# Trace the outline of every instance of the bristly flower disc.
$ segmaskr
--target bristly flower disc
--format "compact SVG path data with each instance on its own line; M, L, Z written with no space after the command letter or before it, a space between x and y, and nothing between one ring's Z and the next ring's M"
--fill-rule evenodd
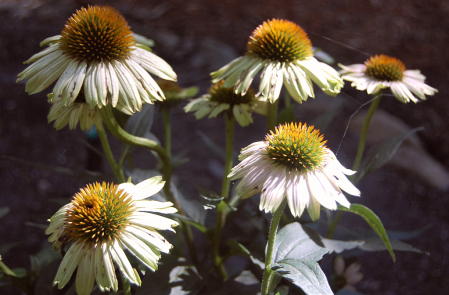
M247 54L257 56L263 59L272 60L282 62L287 62L297 60L303 60L309 57L313 57L312 45L307 35L301 27L292 22L284 20L273 19L265 22L255 29L250 37L247 46Z
M247 51L245 55L234 60L217 71L211 74L214 83L225 80L224 87L229 88L234 87L237 94L245 94L249 88L255 76L260 72L259 92L255 94L273 103L278 99L283 85L285 86L291 97L300 103L309 97L314 97L312 81L316 83L325 93L334 96L339 93L343 83L337 71L328 65L320 62L314 58L311 42L304 30L294 23L286 20L273 19L265 22L256 28L251 35L247 44Z
M208 91L208 93L210 96L210 101L221 103L228 104L232 106L242 104L250 104L254 97L254 91L250 88L244 95L236 94L233 88L229 88L223 87L224 81L220 81L213 84Z
M103 183L101 185L98 183L88 185L77 194L72 201L72 206L67 210L66 227L70 240L75 242L79 240L92 245L110 241L119 237L125 227L129 225L129 217L135 210L132 200L125 191L118 189L117 185Z
M55 250L69 248L59 267L53 282L60 289L66 286L76 269L76 294L81 295L87 295L91 294L95 281L102 292L119 289L114 264L118 267L122 276L132 284L141 285L140 275L133 268L124 250L135 256L141 264L153 271L157 270L161 252L168 253L172 246L158 231L171 229L179 223L171 219L158 214L171 214L177 212L170 202L162 202L145 199L160 191L164 185L163 177L157 176L135 185L131 183L123 183L119 185L100 183L88 185L77 193L71 203L67 204L58 210L50 219L50 224L45 232L51 236L47 240L52 243Z
M293 216L300 216L306 207L313 221L320 217L320 204L329 209L337 210L337 203L349 208L350 204L341 190L358 197L361 193L345 176L356 173L343 167L332 152L325 145L325 141L319 131L300 123L290 123L278 127L272 132L266 136L265 141L256 142L243 149L239 157L240 163L234 167L228 177L233 180L242 178L236 189L239 196L245 199L261 192L260 209L266 212L274 212L286 197Z
M224 86L224 81L219 81L211 86L207 93L199 98L193 100L184 108L185 112L195 112L195 118L200 119L209 114L208 118L213 118L222 113L228 113L228 115L233 116L238 123L243 127L248 125L254 121L251 115L253 111L263 115L267 115L267 105L264 98L255 97L254 93L250 87L245 93L236 93L234 88L228 88Z
M319 131L312 126L307 127L307 124L301 124L291 123L276 127L275 132L271 131L271 134L267 135L265 140L269 143L266 149L269 157L275 162L284 165L289 170L294 170L303 173L314 170L321 166L323 162L323 159L327 152L323 135L320 135Z
M382 89L390 89L394 96L401 102L406 103L412 101L416 104L419 100L415 96L425 101L427 95L434 95L438 90L424 83L426 77L421 74L419 70L407 70L403 62L396 58L385 55L377 55L366 60L364 64L355 64L347 66L339 64L342 69L341 74L343 79L352 82L351 85L357 89L362 91L366 90L368 94L373 94L378 92Z
M366 68L366 73L372 77L378 80L383 81L388 81L392 82L395 81L399 81L403 80L404 72L406 69L405 65L400 60L396 58L383 55L376 55L365 62Z
M108 6L101 7L89 5L87 9L83 7L79 10L68 20L66 25L62 32L60 47L63 52L76 59L88 61L109 61L129 58L132 48L135 44L135 39L125 19L114 9Z

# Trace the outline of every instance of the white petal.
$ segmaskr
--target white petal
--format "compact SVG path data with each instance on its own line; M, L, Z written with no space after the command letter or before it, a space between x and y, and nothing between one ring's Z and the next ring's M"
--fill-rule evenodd
M58 288L61 289L68 283L74 271L77 267L80 261L86 253L86 248L83 243L78 242L71 245L71 246L64 257L59 267L56 275L53 284L58 284Z
M123 235L122 242L134 256L140 260L146 267L154 271L158 268L157 263L159 256L150 248L144 244L144 243L128 233L123 232L122 237Z
M267 178L262 190L261 196L260 207L259 205L260 210L265 210L265 212L274 212L279 206L282 202L286 195L286 169L283 165L273 170Z
M95 249L91 248L86 251L86 252L80 262L78 267L76 279L76 291L78 295L87 295L91 294L95 281L96 276L95 263Z
M136 274L133 269L122 247L119 242L115 240L112 245L110 252L113 259L117 264L119 268L123 275L133 283L139 285L140 279L136 278Z
M165 61L161 58L154 54L146 50L140 48L136 48L131 52L132 56L133 61L134 60L141 66L151 73L163 79L168 80L175 81L177 80L177 76L170 65Z

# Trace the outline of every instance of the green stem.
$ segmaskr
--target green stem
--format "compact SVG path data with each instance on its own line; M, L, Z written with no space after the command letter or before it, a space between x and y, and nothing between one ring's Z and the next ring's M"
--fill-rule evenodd
M163 119L165 134L165 149L168 156L171 160L171 126L169 110L168 108L162 108Z
M374 99L371 104L364 122L360 139L357 153L352 170L356 171L359 167L363 154L365 146L366 137L370 122L372 117L377 109L381 99L383 93L381 89L375 95Z
M279 223L280 220L287 202L287 198L285 196L283 200L274 213L272 219L269 232L267 246L267 252L266 256L265 267L262 284L262 295L268 295L270 291L271 284L274 276L274 271L269 267L273 262L273 256L274 244Z
M226 152L225 167L223 180L222 187L221 198L228 199L230 185L230 181L228 176L231 171L233 163L232 164L233 156L233 146L234 130L235 120L232 114L226 114L225 118L226 134Z
M275 130L275 128L277 121L277 113L278 109L279 99L273 103L269 104L268 108L267 127L267 133L268 133Z
M159 145L156 141L147 138L134 136L128 133L120 127L113 114L111 105L108 105L100 109L103 121L110 133L114 135L117 139L126 144L149 149L154 151L157 153L163 164L163 178L166 182L164 186L164 192L168 200L173 203L181 215L187 216L179 203L175 198L170 187L172 168L171 161L163 147ZM182 228L190 253L192 260L196 265L198 261L193 239L193 235L190 226L183 226Z
M105 130L102 128L97 128L97 131L99 135L103 148L106 157L113 171L115 176L120 183L122 183L126 182L126 180L123 171L119 165L116 162L109 144Z
M228 199L230 185L230 181L228 176L231 171L232 167L233 153L233 144L235 119L234 119L233 115L228 113L225 117L226 135L226 152L225 167L222 188L221 196L223 199L217 207L217 213L215 230L213 240L212 251L213 261L218 270L220 275L223 280L227 280L228 276L223 264L223 260L219 253L219 248L222 229L225 223L226 217L229 212L228 206L224 200Z
M338 211L334 219L330 225L328 229L327 235L326 237L327 239L331 239L332 238L338 224L344 212L342 211Z

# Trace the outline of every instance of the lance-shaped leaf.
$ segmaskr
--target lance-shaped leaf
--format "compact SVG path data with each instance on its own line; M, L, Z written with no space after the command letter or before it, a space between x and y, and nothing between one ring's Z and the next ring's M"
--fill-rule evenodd
M351 204L350 209L339 205L338 210L350 212L354 213L360 216L365 219L365 220L379 236L385 245L393 260L395 263L395 255L392 249L388 236L384 227L381 221L377 215L372 211L368 208L362 205L358 204Z
M380 168L392 158L396 151L403 141L416 132L423 129L423 127L419 127L405 132L383 143L376 148L369 152L364 158L359 169L358 170L353 182L356 184L365 176L375 170Z

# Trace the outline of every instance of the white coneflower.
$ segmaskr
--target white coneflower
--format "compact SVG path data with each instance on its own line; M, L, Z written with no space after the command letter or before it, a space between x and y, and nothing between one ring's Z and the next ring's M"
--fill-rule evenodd
M403 62L396 58L384 55L377 55L369 58L364 64L354 64L349 66L339 65L343 69L341 72L343 80L352 81L351 85L359 90L367 90L367 94L375 93L382 89L389 88L395 97L401 102L406 103L412 101L415 103L419 101L414 95L423 100L426 99L425 95L434 95L438 90L424 83L426 77L421 74L419 70L407 70Z
M156 231L161 230L170 230L177 225L176 221L152 213L173 213L177 211L170 202L161 202L144 199L159 192L164 185L160 177L154 177L135 185L128 183L123 183L119 185L100 183L88 185L77 193L71 203L64 206L51 218L46 233L51 235L48 240L53 243L54 249L64 248L66 242L71 244L60 265L53 283L62 289L68 282L77 267L76 290L79 295L90 294L94 285L95 281L102 291L117 290L118 285L114 268L114 261L122 273L131 283L140 285L140 277L131 265L123 250L128 250L149 269L156 270L161 251L167 254L172 246Z
M187 112L195 112L195 118L200 119L209 114L208 118L212 118L223 112L230 112L241 126L246 126L253 122L251 115L252 110L263 115L267 115L267 105L264 99L255 97L253 92L250 88L243 95L235 93L234 88L228 88L223 86L224 82L221 81L214 84L208 91L208 93L199 98L193 100L183 109Z
M236 86L236 93L245 93L257 74L262 71L258 94L273 102L278 99L283 83L294 100L300 102L305 101L309 96L314 97L313 86L311 80L315 82L326 93L334 96L339 93L343 83L337 71L326 64L320 62L314 58L311 41L302 28L290 21L274 19L265 22L254 30L247 44L247 51L245 55L234 60L216 72L211 73L214 83L225 78L225 87Z
M54 127L57 131L61 129L68 125L71 130L75 129L79 122L81 130L90 130L94 124L98 128L102 128L102 118L100 113L97 107L91 108L85 101L84 95L81 90L76 100L68 106L64 106L60 98L52 99L52 94L47 95L49 100L52 104L49 113L47 117L48 123L54 122Z
M62 103L66 106L75 101L82 87L88 104L93 108L97 106L101 108L110 102L114 108L120 101L130 113L141 109L142 104L165 99L162 92L157 84L148 72L167 80L176 80L176 75L169 64L151 52L142 48L142 44L136 43L136 38L131 31L125 20L116 10L110 7L89 6L77 11L67 22L62 34L45 39L40 45L49 47L33 56L24 63L34 63L20 73L17 82L27 78L26 90L30 95L44 90L54 82L58 80L52 91L55 99L60 98ZM140 35L137 40L145 41Z
M267 135L264 141L256 142L243 149L239 157L241 163L234 167L228 177L232 179L242 179L237 187L237 194L243 198L249 197L261 192L260 210L268 212L274 212L286 197L293 217L300 216L306 207L313 221L320 217L320 204L329 209L333 210L337 209L337 202L346 207L351 205L339 188L352 195L359 196L361 192L344 176L354 174L354 171L344 168L336 158L333 152L326 147L322 136L319 131L300 123L291 123L278 126L275 131Z
M158 101L154 104L161 109L168 109L176 107L180 103L187 98L191 98L196 96L198 92L198 87L194 86L186 88L182 88L181 86L174 82L159 79L156 81L163 92L167 100L162 101Z
M346 267L345 264L345 258L340 255L336 255L334 262L334 269L335 275L333 278L333 284L337 290L344 289L350 290L352 291L356 291L355 285L360 282L363 278L363 274L359 271L361 267L360 263L356 261Z

